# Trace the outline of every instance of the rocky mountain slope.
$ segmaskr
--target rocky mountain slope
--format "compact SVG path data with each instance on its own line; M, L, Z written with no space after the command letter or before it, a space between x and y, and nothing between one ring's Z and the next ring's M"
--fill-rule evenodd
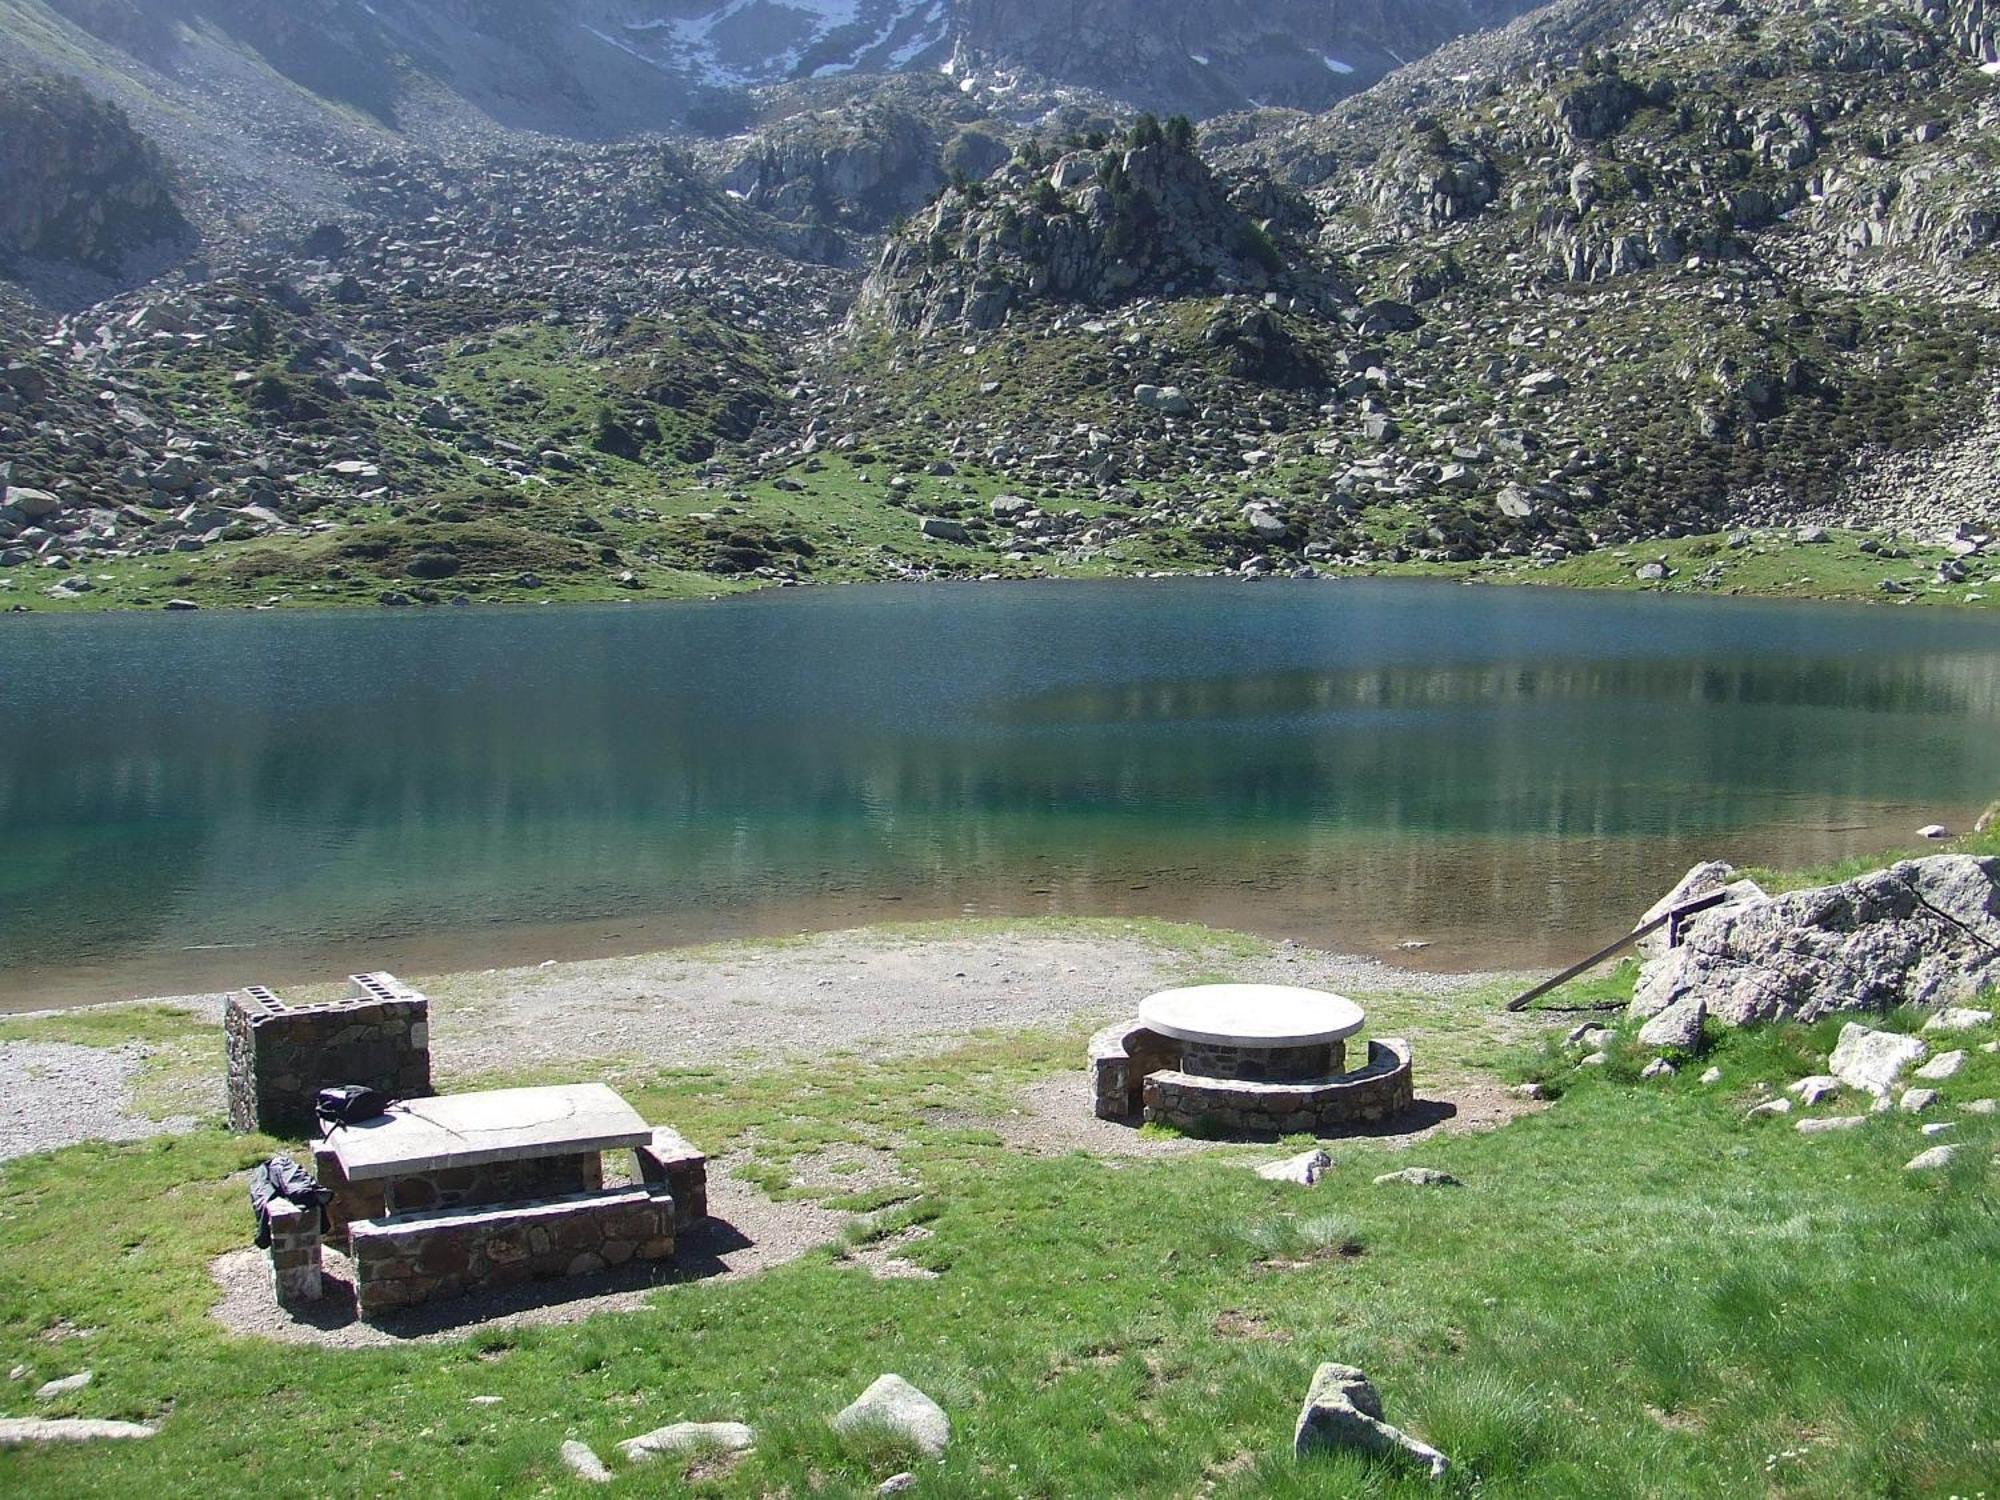
M1257 573L1476 562L1557 570L1641 547L1623 571L1672 586L1728 587L1760 544L1721 536L1760 526L1855 526L1885 588L1981 590L2000 499L1994 369L2000 361L2000 60L1983 0L1564 0L1477 41L1461 41L1321 115L1267 109L1208 122L1136 116L1044 77L1009 93L989 77L835 78L763 89L733 135L588 143L444 126L411 140L406 93L384 119L358 107L321 130L322 97L240 53L229 136L185 128L185 46L214 44L220 8L192 35L179 11L62 0L70 12L125 51L69 56L69 74L132 104L128 126L99 104L59 111L67 142L104 131L103 182L80 222L32 208L78 269L143 239L128 209L167 247L181 211L205 233L199 255L134 284L18 280L0 298L0 596L42 602L481 598L687 590L757 580L1205 567ZM542 24L545 5L478 9L483 27ZM41 0L0 0L1 19L53 15Z
M43 74L0 80L0 269L20 277L36 262L78 267L116 276L131 256L183 239L190 229L174 198L164 162L151 143L134 130L121 109L99 100L71 80Z

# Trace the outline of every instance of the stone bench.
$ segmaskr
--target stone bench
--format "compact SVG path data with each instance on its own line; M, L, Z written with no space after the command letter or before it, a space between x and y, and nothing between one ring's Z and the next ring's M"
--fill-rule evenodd
M1276 1082L1213 1078L1170 1069L1154 1072L1143 1079L1143 1118L1192 1132L1330 1133L1340 1127L1382 1121L1410 1107L1413 1101L1412 1056L1407 1040L1386 1038L1368 1043L1368 1061L1363 1067L1334 1077L1303 1082Z
M660 1260L674 1253L676 1202L667 1192L636 1186L514 1204L461 1207L354 1221L348 1228L360 1313L366 1318L421 1303L540 1278L586 1275L635 1260Z
M1178 1068L1182 1059L1182 1044L1129 1020L1099 1031L1089 1043L1089 1064L1093 1090L1095 1115L1101 1119L1122 1120L1140 1116L1144 1106L1144 1083L1150 1073Z
M707 1217L706 1156L670 1126L653 1127L652 1142L633 1149L642 1180L648 1188L670 1192L673 1199L676 1228L685 1228Z

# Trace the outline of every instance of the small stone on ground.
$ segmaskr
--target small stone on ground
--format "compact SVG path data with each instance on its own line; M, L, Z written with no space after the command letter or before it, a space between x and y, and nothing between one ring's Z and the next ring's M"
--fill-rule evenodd
M1332 1362L1318 1366L1295 1427L1294 1453L1301 1458L1319 1447L1354 1447L1373 1454L1405 1458L1423 1466L1434 1480L1444 1477L1450 1464L1442 1453L1383 1420L1383 1407L1378 1393L1361 1370Z
M1315 1185L1333 1165L1332 1159L1324 1150L1316 1148L1292 1157L1260 1165L1256 1169L1259 1177L1270 1181L1287 1182L1309 1187Z
M93 1371L85 1370L68 1376L50 1380L39 1387L35 1394L38 1400L52 1400L84 1388L90 1384L95 1376Z
M1797 1129L1802 1135L1816 1135L1851 1129L1866 1123L1867 1116L1845 1116L1804 1119L1798 1122Z
M148 1425L122 1421L91 1419L0 1418L0 1448L42 1443L144 1439L156 1435L156 1429Z
M1912 1077L1928 1082L1939 1082L1951 1080L1962 1070L1967 1060L1967 1053L1962 1050L1953 1050L1938 1055L1914 1071Z
M1951 1164L1957 1153L1957 1147L1953 1145L1938 1145L1923 1151L1906 1163L1905 1170L1912 1171L1927 1171L1943 1169Z
M1374 1185L1399 1184L1427 1187L1454 1187L1464 1185L1456 1177L1440 1170L1417 1166L1375 1176L1373 1180Z
M1904 1071L1928 1055L1928 1046L1916 1036L1878 1030L1849 1022L1843 1028L1829 1062L1828 1072L1844 1084L1865 1090L1880 1097L1888 1096Z
M951 1433L949 1417L937 1403L898 1374L889 1373L877 1378L859 1398L831 1419L834 1429L844 1436L875 1429L906 1439L929 1457L940 1456L949 1444Z
M610 1483L613 1477L609 1469L588 1445L578 1440L571 1439L563 1442L560 1448L560 1456L565 1467L582 1480L594 1483Z
M659 1455L697 1451L742 1452L754 1446L755 1434L751 1427L741 1422L726 1421L722 1422L680 1422L659 1428L617 1445L627 1460L634 1463L646 1462Z

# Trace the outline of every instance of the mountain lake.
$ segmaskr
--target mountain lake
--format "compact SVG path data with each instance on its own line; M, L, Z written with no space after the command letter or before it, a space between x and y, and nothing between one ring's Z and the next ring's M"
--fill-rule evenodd
M1910 844L1920 824L1962 827L2000 790L2000 621L1964 613L1403 582L1168 580L1089 583L875 586L792 590L688 604L13 618L0 627L0 1009L333 978L370 967L413 976L896 920L1061 914L1182 918L1440 969L1552 968L1617 935L1698 858L1793 866Z

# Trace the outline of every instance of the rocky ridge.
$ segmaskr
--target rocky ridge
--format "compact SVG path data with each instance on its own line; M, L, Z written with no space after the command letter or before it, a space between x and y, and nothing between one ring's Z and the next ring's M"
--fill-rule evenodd
M337 596L412 598L550 576L639 589L673 572L781 580L819 575L830 547L851 577L1038 570L1047 565L1225 567L1250 575L1494 558L1545 567L1608 547L1755 525L1862 523L1952 544L1953 584L1979 585L1997 518L1986 393L2000 332L1984 158L2000 88L1979 6L1563 0L1474 49L1462 42L1323 117L1239 116L1203 133L1182 119L1107 128L1081 105L1010 119L981 92L934 81L790 88L743 134L693 145L460 139L426 152L367 128L319 144L306 192L233 242L216 235L220 178L168 141L208 255L138 289L59 315L1 296L0 449L21 499L0 510L0 587L71 599L107 581L83 565L186 554L190 581L227 574L241 598L295 597L301 576ZM789 496L853 483L865 520L820 517ZM731 519L758 493L769 519Z

